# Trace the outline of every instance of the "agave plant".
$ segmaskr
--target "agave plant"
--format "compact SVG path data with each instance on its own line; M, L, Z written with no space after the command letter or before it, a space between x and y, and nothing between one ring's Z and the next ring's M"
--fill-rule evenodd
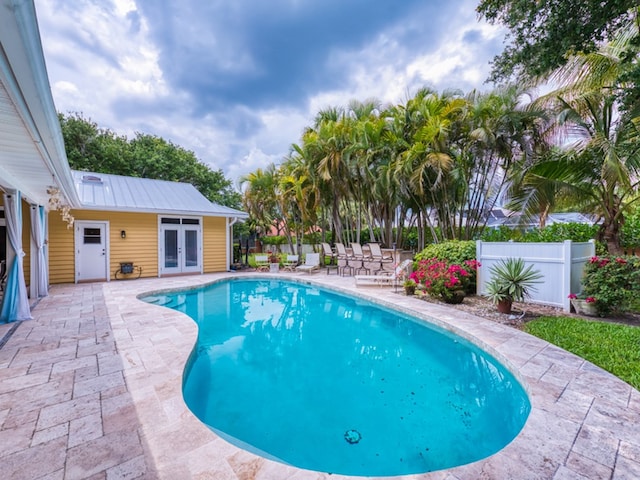
M509 312L513 301L521 301L530 296L531 292L535 290L534 284L539 283L542 276L539 271L533 269L533 266L526 267L523 259L519 258L509 258L500 261L490 268L491 278L487 285L487 295L494 303L498 304L503 303L509 306L504 308Z

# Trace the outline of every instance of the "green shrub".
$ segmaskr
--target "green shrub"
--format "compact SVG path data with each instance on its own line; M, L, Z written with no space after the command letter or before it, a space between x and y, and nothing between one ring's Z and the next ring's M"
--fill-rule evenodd
M575 242L586 242L591 239L595 239L598 233L599 225L591 225L580 223L569 223L563 224L557 223L546 227L542 229L536 228L524 234L524 241L547 242L561 242L565 240L571 240Z
M575 242L586 242L597 237L599 226L573 222L564 224L558 223L548 226L542 229L535 227L524 231L517 229L501 226L496 229L486 229L480 238L484 241L508 241L510 240L522 242L562 242L566 240L571 240Z
M467 260L474 260L476 257L476 241L461 241L453 240L441 243L429 245L423 250L416 255L415 260L417 261L435 258L439 260L443 260L450 264L457 264L462 265Z
M260 242L261 241L263 245L273 245L278 246L287 243L287 238L284 236L270 235L272 236L265 236L260 238Z
M640 248L640 209L637 209L634 213L626 217L624 223L621 228L621 246L628 248Z
M511 240L517 242L548 242L555 243L570 240L574 242L586 242L597 237L599 229L599 225L591 225L580 223L568 223L566 224L555 224L548 226L543 229L535 228L525 231L504 226L492 229L485 229L481 237L481 241L492 242L502 242ZM605 243L596 240L596 255L607 255L607 248Z
M511 240L515 240L514 237L514 233L515 231L511 228L503 225L496 228L486 228L483 232L480 238L482 241L489 242L503 242Z
M633 308L635 298L640 290L640 258L633 257L596 256L587 263L582 281L583 295L593 297L597 300L595 304L599 315L606 316L613 314L620 314Z
M305 244L318 245L323 242L322 237L322 232L308 232L310 233L305 233L303 236L303 243ZM295 242L295 238L294 236L294 240Z
M409 250L413 250L417 248L418 242L418 232L417 228L412 228L404 233L404 243L402 247Z

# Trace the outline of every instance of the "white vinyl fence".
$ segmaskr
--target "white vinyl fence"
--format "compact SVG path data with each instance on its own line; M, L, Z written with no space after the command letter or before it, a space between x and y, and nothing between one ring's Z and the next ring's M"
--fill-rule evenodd
M535 285L536 289L527 301L547 305L559 307L568 312L570 308L570 302L568 297L569 293L579 293L581 289L581 280L585 266L591 257L595 255L595 241L575 243L569 240L559 243L484 242L476 241L476 258L481 265L478 271L477 290L478 294L486 294L486 285L490 280L490 268L504 258L522 258L527 266L531 265L543 275L541 282Z

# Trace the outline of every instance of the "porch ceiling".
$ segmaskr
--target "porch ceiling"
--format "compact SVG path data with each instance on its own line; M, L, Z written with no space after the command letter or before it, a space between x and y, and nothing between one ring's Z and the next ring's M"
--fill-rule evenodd
M47 189L51 186L58 187L71 206L77 206L78 201L66 156L60 127L51 93L42 51L34 6L32 1L0 0L2 11L0 18L0 186L5 189L17 189L31 202L47 206L48 198Z
M50 186L56 184L52 174L43 159L43 154L39 150L38 146L29 133L15 107L9 98L5 86L0 84L0 184L6 189L16 189L21 191L24 196L35 203L46 205L47 201L46 189Z

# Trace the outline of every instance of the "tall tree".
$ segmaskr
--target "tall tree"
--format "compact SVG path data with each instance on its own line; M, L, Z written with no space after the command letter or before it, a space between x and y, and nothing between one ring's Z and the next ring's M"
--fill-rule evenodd
M610 39L617 30L631 19L637 21L638 11L638 0L555 0L531 1L505 0L481 0L477 8L478 13L489 22L503 24L509 31L507 37L508 42L503 53L494 59L492 76L492 80L503 80L516 78L542 77L564 64L569 56L576 53L587 53L597 50L605 40ZM630 57L629 62L635 61Z
M233 187L231 181L225 178L222 170L213 170L198 159L194 153L156 136L137 133L134 139L130 140L123 136L119 136L76 113L67 115L58 114L70 167L78 170L191 183L206 197L211 201L234 208L240 207L241 195Z
M274 164L270 164L266 169L259 169L241 178L241 184L244 185L243 206L250 216L249 222L252 229L259 235L264 234L269 231L274 222L279 221L277 191L277 184L278 180L277 170Z
M624 113L619 112L620 98L619 92L625 88L620 72L627 68L619 58L627 51L626 45L637 37L638 25L630 24L618 31L616 37L601 47L597 52L577 54L570 57L565 65L553 73L552 80L558 88L534 102L555 113L556 141L564 147L565 152L555 152L553 156L538 164L524 169L523 174L515 184L513 201L532 208L551 202L550 193L561 194L563 200L571 201L575 208L585 213L599 215L602 221L601 235L611 253L621 253L620 232L625 213L637 199L637 193L640 186L640 105L629 105Z

